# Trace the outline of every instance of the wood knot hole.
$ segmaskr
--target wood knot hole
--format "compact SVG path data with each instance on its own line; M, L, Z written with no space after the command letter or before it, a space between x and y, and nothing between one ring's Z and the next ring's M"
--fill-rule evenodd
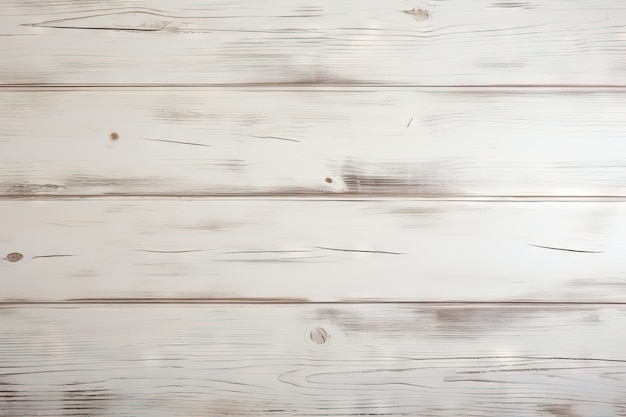
M430 12L424 9L414 8L410 10L404 10L403 13L410 15L417 21L419 22L423 22L428 20L432 17L431 16Z
M323 344L327 342L329 340L330 336L327 331L323 328L322 327L318 327L310 331L310 337L313 342L317 344Z
M16 262L20 261L23 257L23 255L19 253L11 253L6 256L6 260L7 260L10 262Z
M330 184L331 183L333 182L332 178L328 177L326 179L325 177L325 182Z
M114 132L110 134L110 139L113 140L118 140L119 138L119 134L115 132Z

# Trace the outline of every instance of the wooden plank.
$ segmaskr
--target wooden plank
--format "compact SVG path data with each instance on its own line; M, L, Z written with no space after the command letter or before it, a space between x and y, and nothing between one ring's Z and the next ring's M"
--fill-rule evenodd
M399 200L355 201L244 199L137 199L128 197L80 200L0 201L0 217L3 221L0 238L0 271L1 301L57 301L83 299L138 299L152 301L165 299L206 300L240 299L244 300L323 301L368 300L401 301L536 301L623 302L626 278L626 222L624 202L459 202Z
M518 89L300 89L181 89L10 90L0 95L0 193L13 196L34 195L229 195L372 194L426 196L626 196L626 103L624 93L616 90Z
M346 306L170 306L162 307L0 308L0 415L5 417L86 415L93 416L322 416L384 415L389 416L626 416L626 357L624 353L626 314L624 306L545 307L374 305Z
M109 1L103 4L88 0L59 1L29 0L4 0L0 6L0 84L193 84L256 83L448 85L523 84L624 84L626 53L624 21L626 4L619 0L546 0L512 1L508 0L388 1L366 0L362 1L338 0L333 2L290 0L257 1L155 0Z

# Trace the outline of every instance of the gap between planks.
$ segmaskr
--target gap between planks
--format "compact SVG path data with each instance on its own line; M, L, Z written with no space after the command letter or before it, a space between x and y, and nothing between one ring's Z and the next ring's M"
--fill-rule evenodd
M168 305L174 306L181 305L286 305L358 305L365 306L388 305L406 305L420 307L456 307L461 306L484 307L505 307L528 306L562 307L591 306L625 306L626 302L570 301L410 301L402 300L398 301L388 300L361 299L334 301L309 301L305 299L271 298L190 298L115 298L108 299L100 298L86 298L84 299L71 299L60 301L36 301L16 300L0 301L0 307L30 307L65 306L86 307L92 305Z
M0 194L0 201L25 200L39 201L62 200L66 201L77 200L112 199L120 198L139 199L157 198L162 199L180 199L219 200L296 201L325 201L348 202L387 201L436 202L492 202L496 203L567 202L610 202L617 203L626 201L626 195L614 196L555 196L545 195L529 196L521 195L499 196L462 196L428 197L418 194L349 193L303 193L212 193L204 194L190 193L170 194L148 193L144 194L132 193L105 193L96 195L80 194Z
M278 89L283 90L307 90L328 89L335 90L339 88L352 90L365 89L385 89L446 90L456 91L461 90L475 91L486 90L517 90L521 91L534 90L568 90L577 91L586 90L590 91L605 90L615 90L626 91L626 84L474 84L398 84L357 82L353 83L331 82L309 82L305 81L300 82L247 83L201 83L191 84L187 83L137 84L108 83L102 84L58 84L54 83L0 84L0 90L13 90L42 91L126 89L207 89L220 88L252 90Z

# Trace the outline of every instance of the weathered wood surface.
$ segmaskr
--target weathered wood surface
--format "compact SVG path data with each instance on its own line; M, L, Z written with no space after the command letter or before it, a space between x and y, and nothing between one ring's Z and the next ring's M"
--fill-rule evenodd
M506 0L390 1L366 0L307 1L279 0L264 1L144 0L95 2L91 0L59 1L29 0L3 0L0 5L0 84L157 84L300 83L436 85L533 84L624 84L626 65L625 23L626 5L622 0L541 0L519 1Z
M177 89L121 89L53 90L11 89L0 94L0 193L8 196L41 195L155 195L275 194L285 195L346 193L427 196L626 196L626 94L618 90L574 89L444 89L216 89L181 88Z
M0 416L192 416L390 416L567 416L626 416L625 307L461 306L314 305L294 306L190 306L138 307L117 305L108 307L54 308L0 308Z
M461 202L396 200L349 201L258 199L137 199L123 198L1 201L2 234L0 240L0 283L2 300L55 301L74 299L263 299L293 301L385 300L390 301L544 301L623 302L626 279L626 202Z

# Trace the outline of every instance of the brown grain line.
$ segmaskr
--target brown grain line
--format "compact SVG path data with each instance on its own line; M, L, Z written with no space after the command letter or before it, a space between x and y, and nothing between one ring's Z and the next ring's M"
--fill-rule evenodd
M78 255L63 254L60 254L56 255L45 255L35 256L30 259L44 258L48 258L65 257L73 257Z

